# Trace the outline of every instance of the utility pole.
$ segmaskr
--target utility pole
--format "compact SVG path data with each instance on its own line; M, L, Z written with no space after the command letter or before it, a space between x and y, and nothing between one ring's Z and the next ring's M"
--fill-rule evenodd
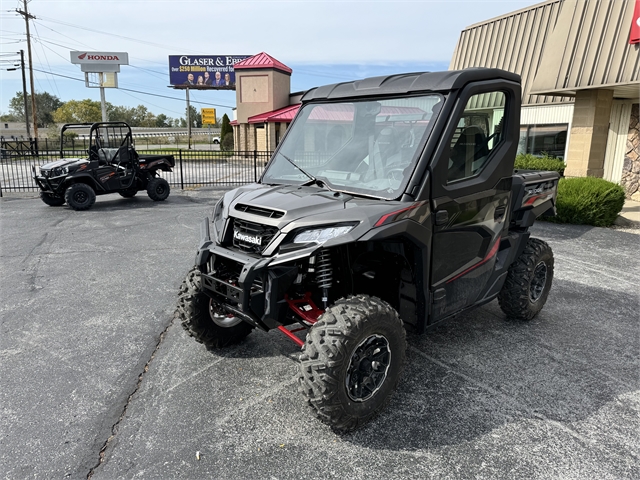
M27 138L31 138L30 128L30 124L28 111L26 81L25 69L24 56L24 51L20 49L21 67L22 74L23 94L25 117L27 134Z
M34 83L31 44L30 34L29 19L35 19L36 17L28 13L27 6L27 0L23 0L24 4L24 11L16 9L16 12L20 14L25 18L26 26L27 42L29 66L32 110L34 133L34 137L37 141L38 136L37 123L37 118Z

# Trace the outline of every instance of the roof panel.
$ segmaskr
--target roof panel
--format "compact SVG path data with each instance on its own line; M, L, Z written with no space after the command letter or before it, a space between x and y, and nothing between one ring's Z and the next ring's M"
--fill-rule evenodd
M292 69L285 65L281 62L262 51L261 53L245 59L239 62L234 65L234 70L243 69L261 69L270 68L278 70L288 74L292 74Z
M465 70L459 70L439 72L425 72L401 74L397 75L373 77L362 80L328 85L314 88L305 93L301 101L305 102L316 100L359 97L375 95L394 95L424 92L443 92L458 89L473 81L489 80L499 78L520 83L520 76L500 69L484 68L469 68Z

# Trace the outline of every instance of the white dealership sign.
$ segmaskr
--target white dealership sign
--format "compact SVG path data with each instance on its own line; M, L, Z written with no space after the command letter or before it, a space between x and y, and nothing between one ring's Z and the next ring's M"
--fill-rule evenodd
M81 64L81 71L92 73L101 72L105 73L110 72L120 72L120 65L128 65L128 53L124 52L98 52L76 51L70 51L71 64Z
M71 63L76 64L93 64L97 63L102 64L127 65L129 64L128 59L128 53L124 52L102 52L70 51Z

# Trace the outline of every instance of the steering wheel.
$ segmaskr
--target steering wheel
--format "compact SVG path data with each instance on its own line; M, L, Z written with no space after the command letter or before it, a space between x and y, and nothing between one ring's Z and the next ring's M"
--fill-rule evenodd
M404 171L406 167L395 167L387 170L386 174L390 189L391 188L396 188L403 179L404 177ZM392 182L398 182L395 187Z

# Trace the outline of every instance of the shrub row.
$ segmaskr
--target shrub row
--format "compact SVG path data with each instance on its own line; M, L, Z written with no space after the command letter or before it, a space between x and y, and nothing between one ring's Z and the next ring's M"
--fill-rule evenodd
M557 216L544 218L552 222L589 225L603 227L612 225L622 209L625 199L624 189L619 185L601 178L587 177L579 178L561 178L558 185L557 205Z
M561 176L564 174L565 164L562 159L545 155L541 157L535 156L531 154L520 154L516 156L514 167L516 169L538 170L551 171L557 171Z

